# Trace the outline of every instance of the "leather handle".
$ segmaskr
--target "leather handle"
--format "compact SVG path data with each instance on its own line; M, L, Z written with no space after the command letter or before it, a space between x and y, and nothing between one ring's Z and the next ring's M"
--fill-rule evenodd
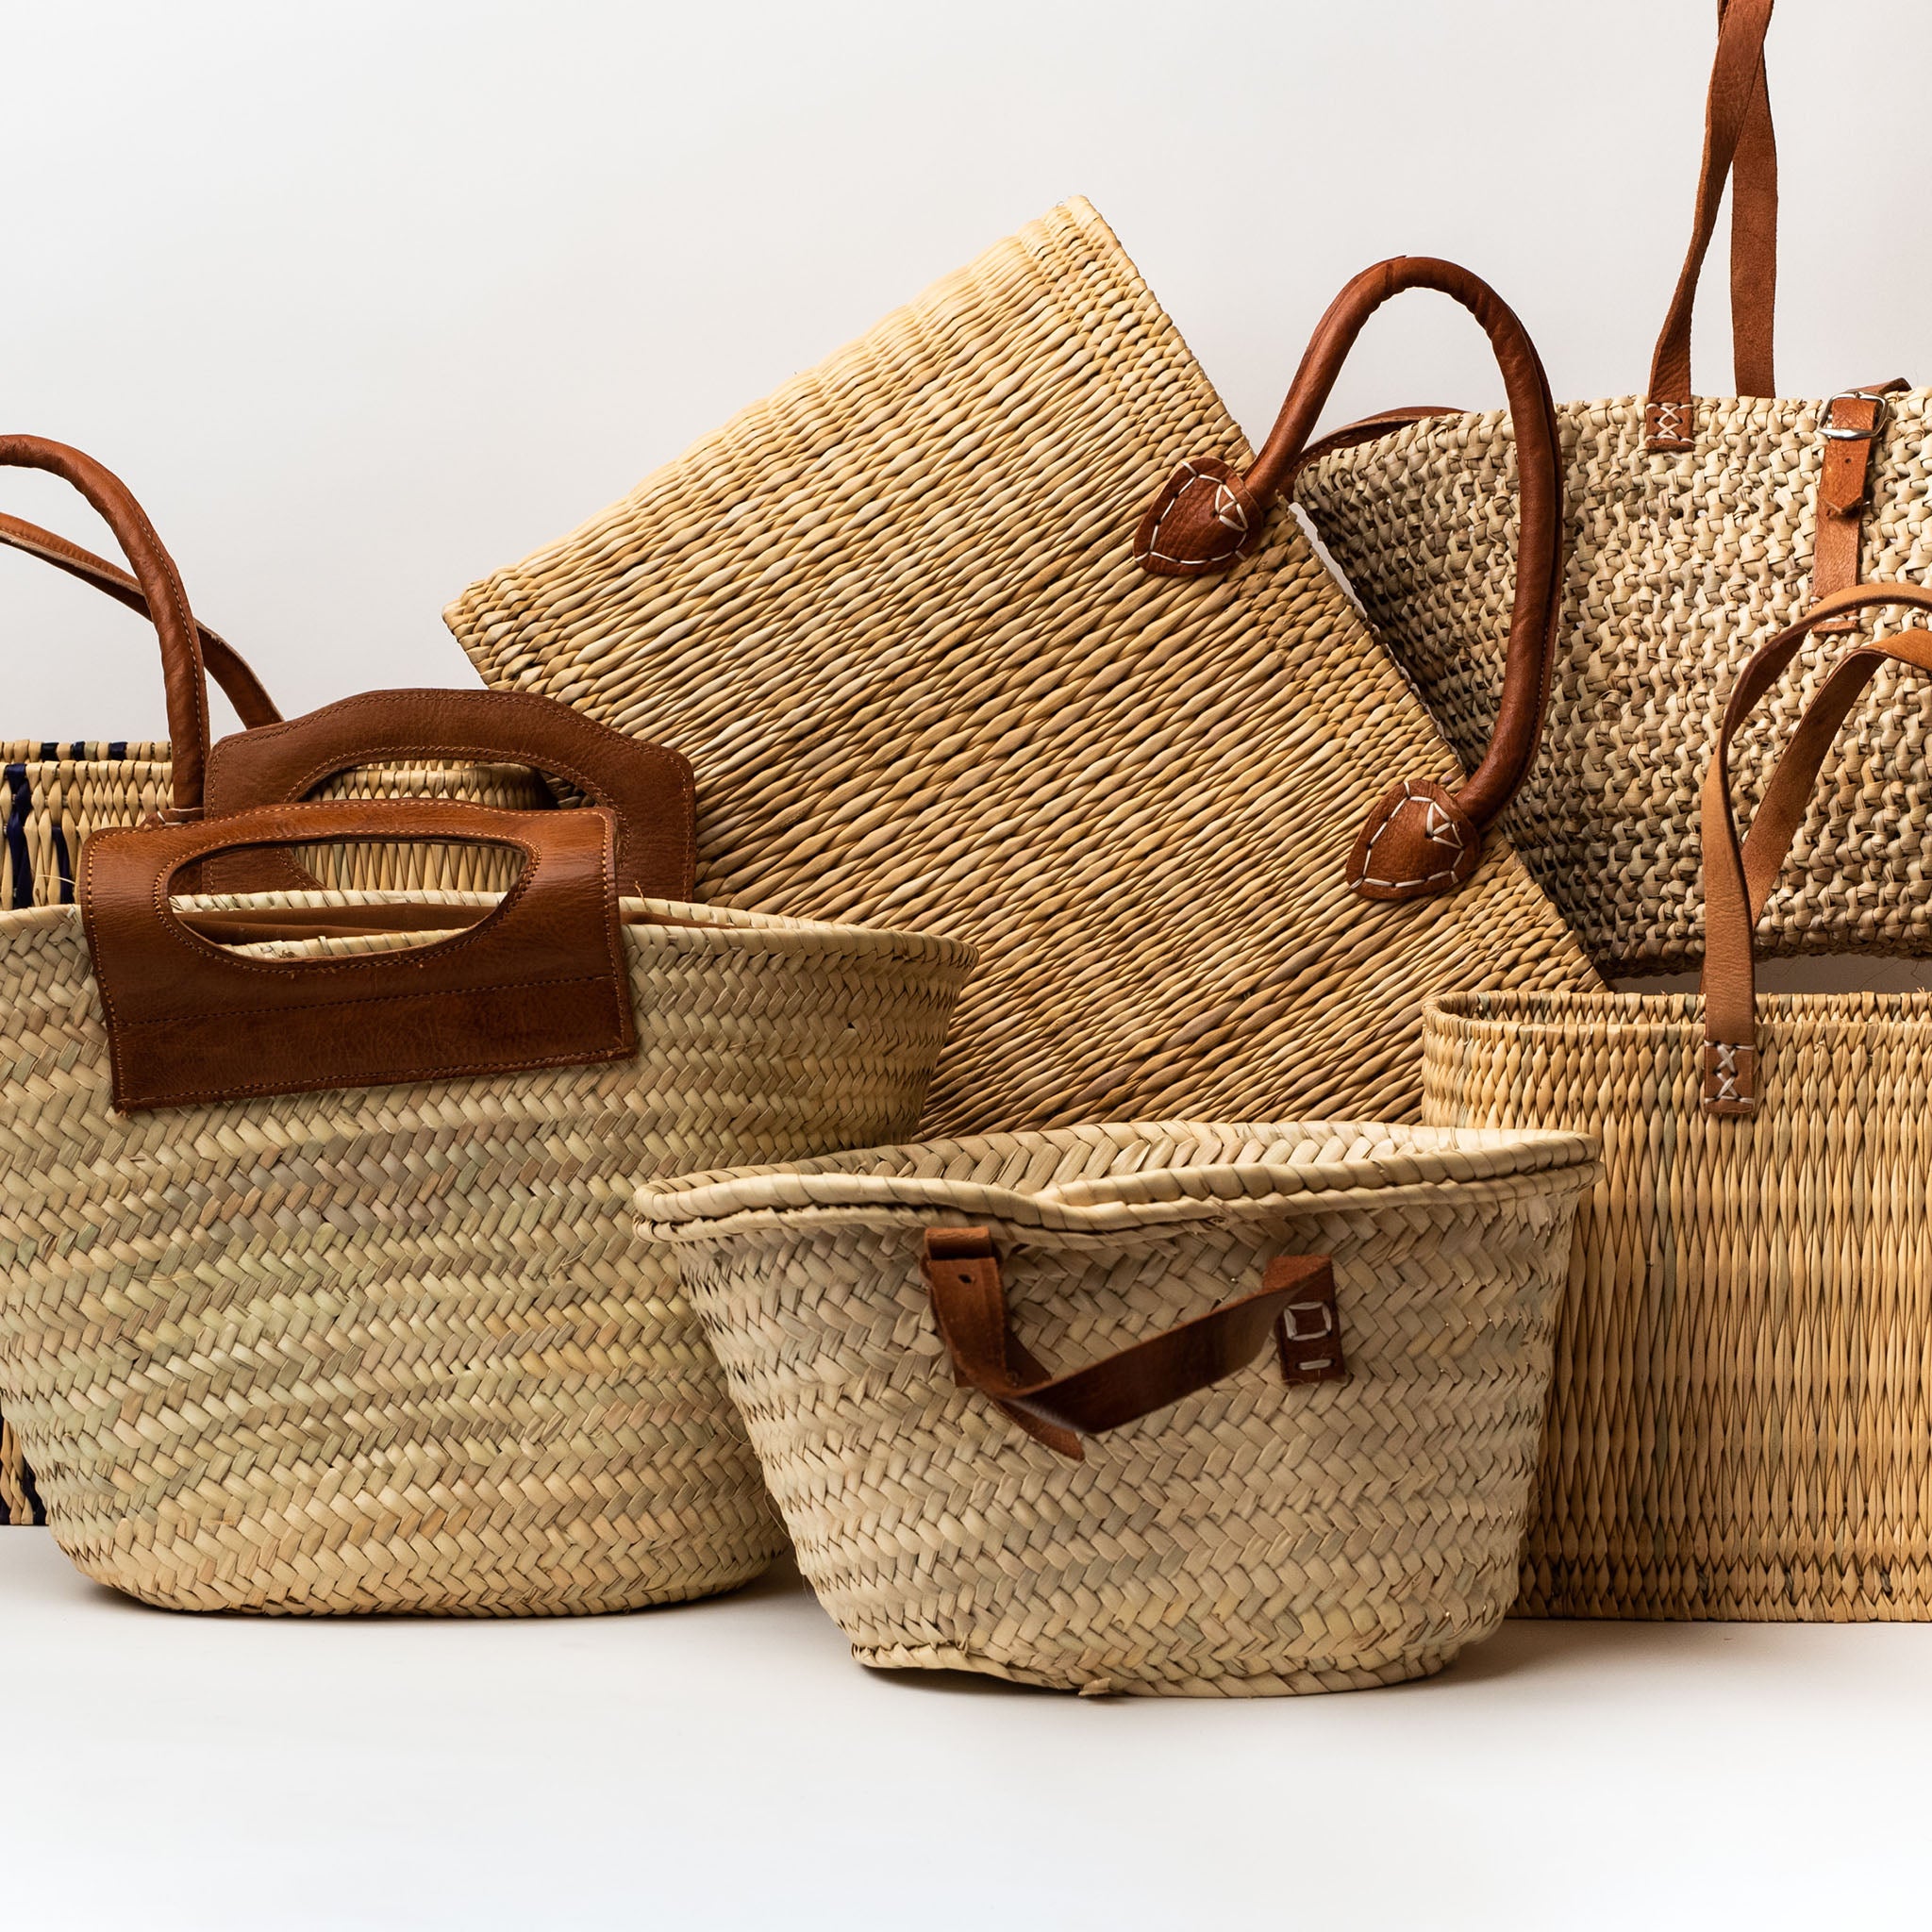
M636 1039L617 904L614 820L604 810L507 812L438 800L327 801L261 808L225 819L96 831L81 849L79 896L109 1047L115 1106L124 1111L223 1102L273 1094L497 1074L622 1058L634 1051ZM524 872L491 914L453 937L420 947L300 960L239 957L192 929L171 907L171 891L183 870L236 847L343 841L480 841L520 853Z
M214 746L208 767L207 806L210 815L299 801L329 779L358 766L400 758L520 762L568 781L615 818L619 887L626 895L689 901L695 891L694 786L691 763L677 752L618 732L555 700L522 692L422 689L372 692L342 700L291 721L225 738ZM311 889L315 882L287 854L258 849L212 862L202 876L208 891L252 891Z
M1349 862L1350 883L1358 895L1371 900L1406 900L1453 891L1474 873L1484 832L1520 785L1537 753L1546 708L1560 587L1562 498L1557 422L1548 382L1533 343L1520 321L1488 284L1456 264L1429 258L1396 258L1367 270L1343 288L1315 331L1267 441L1244 475L1210 456L1185 461L1143 516L1134 542L1136 558L1150 575L1203 575L1227 569L1257 541L1271 505L1289 485L1342 365L1369 317L1395 295L1412 289L1433 289L1463 305L1484 327L1502 371L1514 430L1520 508L1516 582L1497 717L1486 756L1454 795L1430 779L1402 779L1386 793L1364 827Z
M1670 452L1695 448L1690 357L1691 320L1702 270L1715 229L1726 181L1732 188L1731 299L1736 385L1740 395L1771 396L1776 393L1773 361L1776 266L1777 188L1775 147L1764 62L1764 43L1774 0L1721 0L1718 44L1707 100L1706 132L1690 242L1654 354L1645 415L1645 446Z
M1914 630L1845 653L1815 696L1776 764L1745 841L1740 842L1730 791L1729 749L1735 735L1775 684L1813 629L1849 612L1888 605L1932 611L1932 589L1892 583L1857 586L1820 600L1804 617L1763 645L1741 668L1727 703L1702 791L1701 822L1705 903L1705 952L1701 981L1705 1019L1703 1111L1719 1117L1754 1114L1759 1098L1756 1052L1754 933L1758 916L1802 821L1824 758L1854 703L1878 667L1889 660L1932 672L1932 638Z
M1084 1459L1082 1439L1143 1417L1218 1382L1251 1361L1274 1331L1285 1381L1341 1380L1346 1375L1329 1260L1324 1257L1281 1256L1269 1262L1259 1289L1090 1365L1054 1377L1013 1333L999 1261L987 1228L936 1227L926 1229L922 1268L938 1324L960 1382L984 1393L1034 1439L1073 1460Z
M36 468L62 477L86 498L113 532L137 580L158 637L164 675L172 751L173 806L175 814L190 819L201 811L208 731L205 675L197 630L176 569L138 502L118 477L82 452L46 439L16 433L0 436L0 466Z
M36 557L92 586L146 618L152 615L147 598L135 577L81 546L22 519L0 514L0 544ZM245 729L280 722L281 714L250 666L221 636L197 619L195 626L206 674L226 695Z

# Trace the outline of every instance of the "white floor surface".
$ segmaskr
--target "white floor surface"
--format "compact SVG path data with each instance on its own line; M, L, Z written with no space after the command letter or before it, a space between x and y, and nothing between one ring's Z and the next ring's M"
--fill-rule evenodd
M204 1619L145 1610L80 1578L42 1531L0 1530L0 1923L11 1932L307 1932L307 1928L892 1928L892 1932L1276 1927L1641 1931L1932 1924L1932 1628L1512 1624L1434 1682L1355 1694L1274 1701L1077 1700L960 1676L868 1674L789 1573L720 1601L625 1617L511 1623Z

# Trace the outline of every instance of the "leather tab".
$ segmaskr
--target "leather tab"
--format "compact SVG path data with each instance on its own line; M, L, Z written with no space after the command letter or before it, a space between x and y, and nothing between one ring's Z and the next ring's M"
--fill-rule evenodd
M1647 450L1669 452L1693 451L1696 446L1696 412L1694 399L1669 400L1652 399L1645 403L1644 421L1644 445Z
M1134 539L1133 554L1144 571L1153 575L1183 575L1208 574L1226 569L1253 545L1266 516L1240 475L1220 458L1203 456L1184 460L1144 515Z
M1332 1268L1325 1259L1310 1272L1306 1257L1275 1257L1263 1272L1262 1288L1291 1293L1276 1321L1277 1351L1285 1381L1291 1385L1346 1379L1347 1375Z
M525 764L566 781L614 816L617 833L616 864L620 891L628 896L689 901L695 891L694 787L691 765L680 753L616 731L558 702L530 693L432 689L364 692L281 724L225 738L212 748L208 765L208 808L211 816L299 801L339 774L365 765L406 758ZM312 890L317 882L285 852L252 848L209 862L202 876L203 891L239 892Z
M999 1261L988 1228L932 1227L926 1233L921 1271L958 1381L987 1395L1033 1438L1071 1459L1083 1459L1082 1439L1144 1417L1213 1385L1252 1361L1274 1333L1285 1379L1293 1382L1337 1379L1343 1374L1330 1264L1325 1257L1280 1256L1269 1264L1260 1288L1088 1366L1054 1377L1013 1333Z
M1814 602L1860 581L1864 512L1869 508L1873 447L1884 428L1888 395L1907 387L1902 378L1889 384L1839 393L1827 401L1820 426L1825 448L1816 497L1814 559L1809 600ZM1850 614L1816 625L1814 635L1844 635L1858 631L1859 618Z
M103 830L81 850L79 895L109 1046L115 1105L123 1111L224 1102L258 1096L478 1075L625 1058L635 1050L635 1028L616 901L613 820L603 810L509 812L442 801L333 801L258 809L211 823ZM419 948L300 961L240 957L190 929L171 908L170 886L186 867L234 847L313 841L474 840L520 852L525 871L493 911L458 936Z
M1756 1050L1750 1045L1706 1041L1703 1051L1702 1111L1707 1115L1724 1117L1749 1116L1757 1111Z
M1357 896L1374 902L1391 902L1425 897L1454 891L1473 875L1480 861L1482 838L1454 796L1434 780L1400 780L1384 796L1362 827L1348 862L1348 884Z

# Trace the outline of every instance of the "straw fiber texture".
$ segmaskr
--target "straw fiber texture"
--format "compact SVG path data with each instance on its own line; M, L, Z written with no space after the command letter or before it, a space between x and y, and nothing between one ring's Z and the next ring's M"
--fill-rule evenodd
M73 903L75 867L84 840L95 828L131 824L172 805L172 770L168 744L101 741L60 743L27 741L0 744L0 909ZM322 845L304 851L303 863L326 886L344 889L507 890L516 862L498 849L474 843ZM541 778L523 767L422 763L367 768L341 774L317 793L323 797L439 796L511 809L538 808L553 802ZM32 1474L24 1465L13 1431L0 1419L0 1524L40 1522ZM8 985L0 981L0 1000L8 996Z
M1724 702L1739 666L1808 603L1824 438L1817 401L1699 400L1695 452L1645 451L1642 398L1560 407L1568 554L1548 723L1541 757L1502 823L1603 972L1669 971L1695 961L1703 947L1698 793ZM1465 759L1480 754L1492 724L1514 576L1514 448L1507 412L1435 417L1309 465L1295 491L1388 645ZM1759 928L1759 954L1932 952L1932 874L1924 832L1932 809L1932 693L1885 670L1847 723ZM1889 396L1887 425L1874 446L1861 561L1867 581L1932 577L1932 391ZM1858 637L1812 637L1787 684L1733 745L1734 794L1745 813L1756 805L1776 753L1833 663ZM1900 618L1874 611L1862 635L1898 629Z
M1089 1127L892 1148L779 1169L648 1184L639 1195L647 1226L679 1244L683 1277L713 1340L809 1582L866 1664L973 1670L1051 1687L1185 1695L1249 1695L1366 1687L1430 1674L1500 1621L1510 1599L1547 1388L1553 1319L1575 1199L1592 1173L1590 1142L1569 1135L1439 1134L1395 1126L1175 1124ZM1058 1370L1102 1357L1257 1285L1266 1261L1281 1252L1332 1256L1348 1379L1285 1387L1272 1351L1198 1395L1088 1441L1084 1462L1060 1458L954 1378L919 1274L923 1230L934 1224L987 1225L1001 1257L1016 1333Z
M732 1158L775 1158L905 1133L913 1122L970 955L948 941L628 901L625 933L641 1046L634 1060L462 1081L301 1095L124 1117L111 1110L107 1047L76 908L50 908L0 916L8 998L0 1007L0 1386L60 1545L87 1574L157 1605L278 1611L591 1612L699 1596L755 1575L783 1543L753 1459L667 1255L636 1238L631 1202L638 1178ZM378 895L304 894L190 901L204 908L366 904Z
M1246 445L1190 353L1097 213L1077 200L1034 223L734 421L568 537L465 591L446 619L489 683L559 697L620 730L678 745L697 767L699 898L770 910L896 924L971 940L982 953L932 1090L927 1132L1005 1131L1119 1117L1416 1117L1420 1006L1427 993L1476 986L1594 987L1580 951L1499 837L1472 884L1450 898L1370 906L1348 894L1343 873L1360 824L1396 777L1459 778L1453 756L1289 516L1251 559L1211 583L1147 575L1130 554L1141 512L1182 458L1209 449L1246 460Z
M1754 1119L1701 1118L1703 1005L1691 994L1455 998L1426 1019L1426 1110L1442 1124L1560 1128L1602 1137L1604 1174L1579 1212L1560 1325L1550 1417L1518 1608L1525 1615L1774 1620L1917 1620L1932 1616L1932 1224L1924 1176L1932 1170L1932 996L1922 994L1757 995L1758 1111Z

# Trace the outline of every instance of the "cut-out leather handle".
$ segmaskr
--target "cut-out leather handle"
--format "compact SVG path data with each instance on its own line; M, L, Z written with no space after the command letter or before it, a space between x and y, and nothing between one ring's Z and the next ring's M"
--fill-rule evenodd
M138 502L118 477L82 452L46 439L14 433L0 436L0 466L34 468L58 475L77 490L109 526L127 559L158 637L163 670L171 743L173 813L188 819L200 813L209 734L205 675L198 633L179 575Z
M1731 293L1735 382L1740 396L1775 396L1774 352L1778 193L1775 146L1764 62L1764 43L1774 0L1720 0L1718 45L1707 99L1706 132L1690 242L1654 354L1645 414L1645 446L1667 451L1695 448L1690 355L1691 323L1702 269L1715 230L1726 181L1732 189Z
M137 579L87 549L23 519L0 513L0 544L33 556L94 587L142 617L153 617L148 600ZM245 729L279 722L281 714L250 666L232 646L204 623L194 622L205 672L228 698Z
M1515 589L1497 716L1485 758L1454 794L1431 779L1400 779L1384 794L1357 840L1347 874L1357 895L1373 900L1404 900L1451 891L1469 878L1479 863L1482 835L1524 778L1539 748L1547 703L1561 575L1562 498L1557 422L1548 382L1533 343L1520 321L1488 284L1454 263L1427 258L1397 258L1367 270L1346 286L1317 326L1267 442L1244 475L1211 456L1184 462L1145 513L1135 539L1135 556L1149 574L1185 575L1226 570L1258 540L1270 508L1291 480L1339 373L1368 318L1395 295L1415 288L1443 292L1468 309L1485 329L1504 377L1514 430L1520 510ZM1378 420L1393 427L1424 412L1394 412Z
M614 820L601 808L511 813L438 800L327 801L258 809L217 821L96 831L81 849L79 895L110 1053L115 1105L124 1111L229 1101L273 1094L481 1075L626 1057L636 1039L617 904ZM183 870L233 847L341 841L485 841L521 854L524 872L492 912L458 936L417 947L298 961L240 957L189 927L171 907L171 888Z
M1932 611L1932 591L1908 584L1859 585L1820 600L1804 617L1759 648L1739 674L1722 721L1700 801L1705 903L1705 952L1701 979L1705 1024L1703 1111L1716 1116L1744 1116L1756 1112L1758 1097L1755 1014L1755 927L1805 813L1825 757L1857 699L1881 664L1895 662L1932 672L1932 636L1913 630L1845 653L1811 702L1774 768L1745 841L1740 842L1730 791L1729 748L1736 734L1774 686L1812 630L1842 614L1886 605Z
M1342 1379L1346 1374L1329 1260L1322 1257L1282 1256L1269 1262L1259 1289L1096 1362L1058 1376L1050 1374L1012 1330L1000 1265L988 1228L935 1227L926 1230L922 1268L938 1326L960 1382L988 1396L1029 1435L1069 1459L1083 1459L1082 1439L1133 1422L1212 1385L1248 1364L1274 1334L1284 1378L1291 1382Z
M689 901L695 887L694 787L691 763L675 750L635 739L591 720L567 705L531 693L424 689L370 692L340 701L292 720L223 739L213 747L208 766L207 808L210 816L301 800L332 777L358 766L407 758L525 764L567 781L616 819L619 889L628 896ZM287 853L256 848L208 862L200 881L207 891L256 891L312 889L315 882Z

